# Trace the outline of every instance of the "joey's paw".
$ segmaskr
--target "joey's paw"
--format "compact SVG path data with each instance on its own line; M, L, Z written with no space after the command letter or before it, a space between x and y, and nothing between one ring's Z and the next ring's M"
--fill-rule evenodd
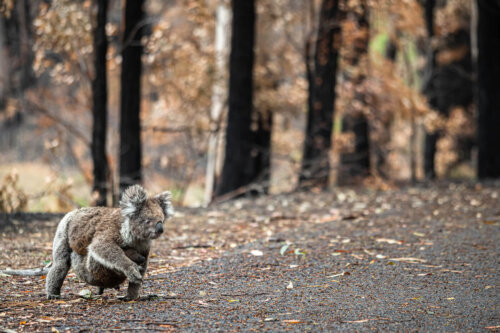
M51 294L47 294L47 299L50 300L59 299L62 297L59 295Z
M136 264L140 264L139 265L144 263L145 261L146 263L146 257L145 257L141 255L137 255L134 261Z

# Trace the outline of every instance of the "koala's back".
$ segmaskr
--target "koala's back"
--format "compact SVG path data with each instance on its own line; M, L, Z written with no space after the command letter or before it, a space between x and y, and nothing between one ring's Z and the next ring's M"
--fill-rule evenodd
M82 208L74 211L71 221L69 221L68 230L68 242L71 249L78 254L83 256L87 255L88 247L96 234L105 234L110 240L119 241L121 222L121 214L119 209L102 207L92 207L90 208Z

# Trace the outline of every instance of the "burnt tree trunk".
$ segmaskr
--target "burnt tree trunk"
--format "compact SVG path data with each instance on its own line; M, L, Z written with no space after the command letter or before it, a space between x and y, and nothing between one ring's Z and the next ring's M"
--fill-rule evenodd
M265 112L267 113L256 112L256 119L253 126L251 126L252 137L251 160L253 173L252 177L252 181L255 185L249 192L253 194L257 194L268 193L270 186L271 164L271 145L272 125L273 115L271 111Z
M299 183L299 187L311 187L315 186L324 187L328 186L330 169L329 154L331 146L331 142L334 108L338 52L340 45L340 26L338 20L338 0L322 0L314 60L313 74L309 79L309 92L313 94L308 103L308 112L302 163Z
M216 191L217 197L235 191L250 184L255 180L260 168L252 158L252 153L256 148L254 144L254 134L251 129L253 106L253 78L254 56L255 26L256 13L254 0L232 0L232 7L233 16L229 73L229 105L226 135L225 155L221 178Z
M36 81L32 66L34 58L32 48L33 42L31 26L32 26L32 18L29 0L19 0L15 2L9 17L1 15L0 19L3 26L5 49L5 59L5 78L1 77L6 81L1 83L4 87L0 99L0 110L4 108L7 95L18 98L22 97L24 90L32 86ZM35 1L33 5L37 6Z
M425 4L425 15L428 37L427 66L424 76L423 92L428 99L430 105L444 117L448 117L450 110L454 107L458 106L466 109L473 101L474 97L472 60L470 34L470 26L463 25L443 36L435 36L433 15L436 5L435 0L428 0ZM424 174L427 179L435 179L435 164L436 144L440 135L439 130L435 132L426 131L424 146Z
M344 74L345 79L353 83L356 90L353 96L358 103L353 103L348 107L347 114L343 116L342 127L342 132L352 132L354 136L354 143L353 150L349 152L340 153L340 167L337 182L340 185L349 185L357 183L370 174L370 158L369 129L367 117L364 113L368 106L367 99L367 93L365 87L369 39L369 23L368 19L369 15L366 1L361 1L359 13L356 13L356 21L358 30L353 43L353 49L352 56L347 55L345 60L348 67L358 67L358 71L352 71L355 75L351 75L348 70Z
M434 82L435 78L435 63L436 51L432 44L432 40L434 37L434 14L435 0L425 0L425 5L424 10L427 35L427 62L424 77L423 89L422 89L428 100L429 105L435 109L437 106L437 99ZM436 175L435 172L434 159L436 152L436 145L438 137L438 133L433 133L426 131L424 141L424 148L423 165L425 178L430 179L434 179Z
M500 12L500 0L494 1L478 0L478 27L477 31L478 43L478 125L478 176L480 179L500 177L500 68L499 64L500 54L500 36L499 32Z
M127 0L125 7L125 30L123 35L122 56L121 91L121 108L119 168L120 180L120 193L130 185L142 182L141 158L140 101L141 103L141 79L142 65L141 58L143 50L141 43L144 25L142 21L144 15L143 10L143 6L144 0Z
M93 107L93 117L92 140L91 148L93 163L93 180L92 197L96 206L107 206L107 193L109 174L109 167L107 162L106 149L107 109L107 86L106 57L108 45L105 29L107 18L108 0L97 0L97 16L96 25L94 31L94 59L95 75L92 81Z

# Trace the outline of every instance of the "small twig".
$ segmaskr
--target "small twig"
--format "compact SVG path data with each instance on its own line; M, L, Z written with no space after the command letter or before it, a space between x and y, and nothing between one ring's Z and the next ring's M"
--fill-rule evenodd
M171 127L151 126L142 126L142 130L150 130L154 132L174 133L178 133L187 132L192 130L192 128L188 126Z
M239 294L221 294L221 296L228 297L242 297L246 296L250 297L257 296L265 295L269 295L269 293L263 292L262 293L246 294L247 293Z
M201 245L193 245L179 246L171 248L173 249L181 249L198 248L211 248L215 246L209 245L199 244Z
M162 322L154 321L150 321L146 319L122 319L119 321L124 322L138 322L143 323L147 325L169 325L174 327L178 327L178 322L166 322L168 321Z
M42 106L28 99L26 101L28 107L28 111L39 113L47 117L55 122L60 126L66 129L70 133L74 136L80 139L86 146L90 147L90 140L81 132L71 124L71 123L52 113Z

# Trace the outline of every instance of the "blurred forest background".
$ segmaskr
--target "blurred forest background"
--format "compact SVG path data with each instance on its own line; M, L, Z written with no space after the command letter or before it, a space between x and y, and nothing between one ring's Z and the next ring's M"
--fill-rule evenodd
M244 195L287 192L302 189L320 190L334 186L364 186L379 190L391 189L403 183L441 179L500 178L500 0L180 0L0 0L0 211L65 211L84 205L116 205L120 190L132 183L143 183L150 192L171 189L178 205L199 206Z

